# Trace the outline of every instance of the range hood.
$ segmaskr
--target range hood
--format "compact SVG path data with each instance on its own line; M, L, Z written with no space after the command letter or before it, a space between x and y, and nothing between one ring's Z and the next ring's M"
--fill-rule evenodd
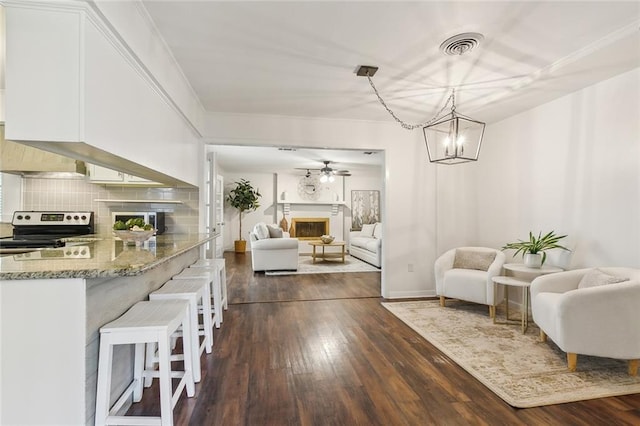
M78 177L86 175L86 166L84 162L19 143L5 140L4 135L4 125L0 125L0 172L18 174L23 176L60 177Z

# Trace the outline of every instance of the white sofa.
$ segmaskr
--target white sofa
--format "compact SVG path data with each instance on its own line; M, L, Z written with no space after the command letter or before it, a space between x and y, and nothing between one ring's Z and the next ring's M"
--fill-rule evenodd
M573 372L576 368L578 354L627 360L629 361L629 375L636 375L640 356L640 273L639 269L616 267L603 267L573 270L537 277L531 284L531 306L533 319L540 328L540 337L543 342L548 337L563 351L567 353L568 369ZM627 280L615 283L622 278Z
M498 286L498 293L494 293L494 285L492 278L500 274L506 257L502 251L496 249L483 247L460 247L446 251L436 260L434 268L436 287L436 293L440 298L440 303L444 308L446 298L450 298L488 305L490 318L495 316L495 306L503 301L503 286Z
M382 223L378 222L373 224L364 224L361 231L351 231L349 234L349 254L354 257L371 264L379 268L381 267L382 249Z
M249 235L250 239L253 271L298 270L298 248L299 246L297 238L291 238L289 233L281 230L277 225L267 225L261 222L255 225Z

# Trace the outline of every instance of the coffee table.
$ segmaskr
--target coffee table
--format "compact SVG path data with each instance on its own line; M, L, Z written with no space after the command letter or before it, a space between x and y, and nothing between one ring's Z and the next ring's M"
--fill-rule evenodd
M312 263L316 263L316 258L319 258L323 260L332 259L336 259L341 258L341 262L345 264L345 251L346 243L343 241L334 241L330 243L324 243L318 240L319 241L311 241L307 243L313 247L313 254L312 252L313 259ZM325 253L325 247L340 247L342 251L338 252L331 252ZM317 253L316 250L317 247L322 247L322 253Z

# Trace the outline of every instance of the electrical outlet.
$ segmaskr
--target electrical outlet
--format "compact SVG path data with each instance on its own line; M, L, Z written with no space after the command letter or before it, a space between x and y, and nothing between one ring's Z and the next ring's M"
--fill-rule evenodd
M410 263L409 265L408 263L408 272L414 272L414 265Z

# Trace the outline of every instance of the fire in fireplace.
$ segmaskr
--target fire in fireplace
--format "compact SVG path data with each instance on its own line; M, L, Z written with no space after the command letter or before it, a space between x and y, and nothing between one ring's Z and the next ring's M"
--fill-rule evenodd
M330 218L292 218L291 220L290 235L301 240L317 240L323 235L329 235Z

